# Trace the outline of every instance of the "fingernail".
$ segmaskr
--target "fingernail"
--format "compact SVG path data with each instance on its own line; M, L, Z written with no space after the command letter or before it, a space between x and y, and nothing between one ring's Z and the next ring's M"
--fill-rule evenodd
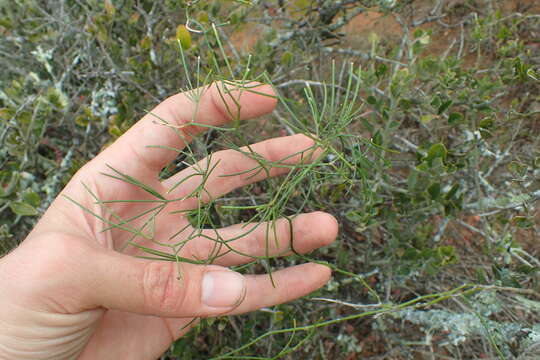
M202 302L207 306L220 308L237 306L244 299L246 288L246 279L241 275L232 271L209 271L204 274L202 284Z

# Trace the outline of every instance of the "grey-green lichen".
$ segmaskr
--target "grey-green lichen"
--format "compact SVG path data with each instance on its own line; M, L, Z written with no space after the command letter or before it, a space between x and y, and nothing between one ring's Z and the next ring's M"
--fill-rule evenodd
M505 309L495 292L487 291L475 295L467 303L470 307L470 312L456 312L438 309L422 310L411 308L405 309L398 313L398 317L404 320L420 326L425 334L444 333L444 339L438 342L438 345L457 345L465 343L473 339L482 338L496 346L502 354L508 358L513 358L516 351L516 344L518 344L518 352L525 352L540 346L540 324L536 324L531 327L516 323L496 320L494 315L501 313ZM512 351L510 344L513 344Z

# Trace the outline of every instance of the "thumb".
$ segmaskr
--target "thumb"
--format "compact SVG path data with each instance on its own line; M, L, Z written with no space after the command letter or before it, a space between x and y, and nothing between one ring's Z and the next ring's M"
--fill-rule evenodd
M142 314L170 317L203 317L220 315L236 308L244 299L247 286L244 276L227 268L214 265L199 265L161 261L150 261L134 258L118 253L108 253L96 260L97 273L93 274L97 281L97 287L93 293L93 305Z

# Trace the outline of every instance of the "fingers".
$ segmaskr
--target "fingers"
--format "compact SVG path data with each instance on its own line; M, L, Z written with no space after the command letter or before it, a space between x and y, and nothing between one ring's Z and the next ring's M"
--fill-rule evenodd
M213 265L207 266L168 262L149 262L114 253L98 257L101 266L93 274L98 280L92 290L92 307L102 307L141 314L168 317L201 317L216 316L231 313L241 313L289 301L315 290L328 281L331 271L325 266L313 264L305 264L273 272L274 287L268 275L249 275L245 276L222 267Z
M327 266L311 263L307 263L280 270L272 273L273 284L269 274L259 275L247 275L247 288L245 298L239 306L232 310L229 314L234 315L253 311L261 308L268 307L288 302L308 294L318 289L328 282L331 275L331 271Z
M239 151L235 150L226 150L215 153L170 178L163 182L164 186L169 189L173 189L171 196L176 198L195 196L194 192L203 184L204 188L200 193L204 202L223 195L237 188L271 177L284 174L291 170L291 165L309 163L322 153L320 149L316 148L314 140L304 135L298 135L276 138L260 142L243 148ZM192 206L196 207L198 202L194 201Z
M193 239L188 248L191 253L186 256L198 259L214 259L213 264L225 266L237 265L253 261L255 257L281 256L290 255L293 249L299 253L307 253L315 249L328 245L334 241L337 235L338 225L334 217L329 214L321 212L315 212L307 214L301 214L290 220L282 218L272 223L240 224L217 230L209 229L203 231L203 236Z
M94 160L94 164L108 164L121 171L135 177L146 177L150 171L153 177L157 178L158 172L178 155L177 151L170 149L182 149L193 136L205 130L204 126L189 125L195 123L205 125L220 126L233 119L238 118L242 120L260 116L271 111L276 106L276 99L272 97L274 92L270 86L253 83L236 88L231 85L226 85L222 82L215 83L208 87L201 88L171 96L151 111L133 126L113 144L104 151ZM198 104L194 99L199 97Z

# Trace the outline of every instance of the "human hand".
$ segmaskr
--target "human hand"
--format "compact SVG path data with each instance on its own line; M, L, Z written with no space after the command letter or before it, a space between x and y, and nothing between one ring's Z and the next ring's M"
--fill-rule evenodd
M151 359L159 357L174 341L188 331L194 318L243 313L285 302L306 295L326 283L330 275L328 267L309 263L273 272L275 288L267 275L240 275L226 267L253 261L250 256L282 255L288 252L293 237L296 251L305 253L332 242L336 238L337 224L332 216L319 212L299 215L292 220L292 234L287 220L277 220L275 231L268 232L278 240L268 239L265 224L229 243L238 253L219 248L217 256L214 238L232 239L246 233L245 227L237 225L215 230L207 229L182 247L179 256L189 259L215 259L212 265L139 259L134 256L147 254L132 246L120 251L132 234L116 229L104 232L104 222L82 209L89 209L106 220L116 220L81 184L101 199L152 199L151 195L140 188L101 174L110 173L112 168L133 177L157 190L167 198L184 200L169 202L156 218L154 238L138 238L133 241L152 250L158 248L157 242L181 242L182 233L175 236L179 229L190 227L188 219L178 211L196 208L200 202L218 197L244 185L288 172L290 168L279 166L255 173L257 162L247 155L231 150L217 152L199 164L212 164L213 171L205 181L205 195L201 200L188 196L203 181L192 166L163 181L158 178L158 172L178 155L169 148L181 148L196 134L206 130L203 126L187 125L196 111L195 123L218 126L231 120L227 108L239 109L240 118L249 119L269 112L276 106L274 98L247 91L230 90L224 98L215 83L203 92L197 112L194 104L184 92L168 98L78 172L56 199L33 230L19 247L0 260L0 359ZM313 140L302 135L267 140L250 146L251 150L272 162L292 164L308 161L317 155ZM117 216L128 220L153 206L150 202L128 203L111 203ZM256 92L272 95L272 89L268 86L260 86ZM156 122L156 116L172 125L177 131ZM136 229L144 220L138 218L130 222ZM182 185L167 193L181 179L187 179ZM65 198L72 198L81 208Z

